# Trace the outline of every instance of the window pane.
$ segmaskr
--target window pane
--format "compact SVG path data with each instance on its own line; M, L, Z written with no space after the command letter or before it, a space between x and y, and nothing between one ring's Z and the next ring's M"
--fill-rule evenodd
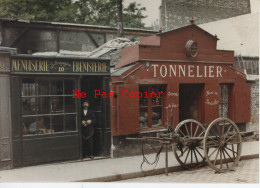
M144 128L148 127L148 115L147 108L140 108L139 111L139 124L140 128Z
M49 124L50 120L48 116L40 116L36 117L29 117L23 118L23 131L24 135L29 134L45 134L50 133L50 129Z
M140 97L139 105L142 106L147 106L148 104L148 98L144 98L144 97L146 94L147 92L148 94L148 87L146 86L140 86L139 88L139 92L141 92L143 97L141 99Z
M65 97L65 113L77 112L76 111L76 102L77 100L71 97Z
M23 118L22 119L22 123L23 135L34 134L36 134L36 130L31 132L29 129L31 124L35 122L36 121L36 117L25 117Z
M222 85L222 102L227 103L228 103L229 89L228 85Z
M228 119L228 104L224 104L223 107L223 117L227 117Z
M65 90L64 89L65 95L72 95L73 94L73 90L72 92L73 88L75 91L75 80L64 80L64 84Z
M25 77L22 81L22 96L33 96L37 95L37 88L38 84L36 84L34 79L26 78Z
M44 80L40 80L36 81L38 82L38 95L49 95L50 94L49 91L49 80L46 80L42 79Z
M63 81L61 80L52 80L51 83L51 94L54 95L63 95Z
M63 97L51 97L51 113L62 113L64 112L63 103Z
M39 97L37 98L38 102L38 108L37 113L40 114L49 114L50 112L50 97Z
M152 100L152 105L162 105L163 97L162 99L163 95L164 91L164 87L162 86L153 86L151 89L151 94L152 92L156 93L156 98L151 98ZM159 92L163 92L163 93L159 93Z
M36 102L37 98L35 97L25 97L27 98L22 98L23 107L22 110L22 115L32 115L36 114L37 106L36 104L37 100Z
M59 116L52 116L52 128L54 132L63 132L63 117L65 116L61 115L57 115Z
M152 127L162 126L162 107L153 107L152 110Z
M76 115L66 115L65 118L65 131L75 131L76 129Z

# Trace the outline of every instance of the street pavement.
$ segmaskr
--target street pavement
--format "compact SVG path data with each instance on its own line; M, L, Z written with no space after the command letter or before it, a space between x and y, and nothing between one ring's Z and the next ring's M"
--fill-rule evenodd
M139 155L137 156L126 157L120 158L111 158L96 160L84 161L76 161L39 165L0 171L0 183L3 182L98 182L111 181L122 180L132 178L141 177L145 175L140 169L140 165L143 160L143 156ZM255 157L259 155L259 141L254 141L252 142L244 142L242 146L242 157L254 156ZM161 153L160 159L156 167L147 165L144 166L144 170L150 170L150 175L155 175L164 173L165 163L165 153ZM181 169L179 164L175 158L172 151L169 154L169 171L172 172ZM148 156L150 160L154 159L154 155ZM209 169L210 173L214 174L213 170ZM239 163L243 164L243 161Z
M133 183L131 182L140 183L259 183L259 159L253 159L249 160L244 160L239 162L238 167L236 167L234 171L223 173L216 173L209 167L205 167L197 169L187 170L176 172L169 173L167 177L165 174L153 176L149 176L145 177L118 181L120 183Z

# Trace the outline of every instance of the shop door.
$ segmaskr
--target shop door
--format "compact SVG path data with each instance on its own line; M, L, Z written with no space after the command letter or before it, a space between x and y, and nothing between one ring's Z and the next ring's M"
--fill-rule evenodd
M199 121L200 119L200 117L199 117L201 109L199 109L199 104L201 100L201 94L203 86L203 84L180 84L179 87L179 122L180 122L187 119L194 119Z
M108 94L109 90L109 77L101 76L84 76L81 80L81 90L82 92L86 92L86 98L85 98L81 99L81 103L82 105L83 101L87 99L89 101L90 105L89 109L93 111L95 114L96 118L96 122L94 126L94 139L93 143L94 147L94 155L97 156L109 156L110 152L111 135L110 122L110 112L109 114L110 108L108 95L107 98L104 93ZM82 111L81 106L80 104L80 109L78 110ZM102 92L104 95L101 96Z

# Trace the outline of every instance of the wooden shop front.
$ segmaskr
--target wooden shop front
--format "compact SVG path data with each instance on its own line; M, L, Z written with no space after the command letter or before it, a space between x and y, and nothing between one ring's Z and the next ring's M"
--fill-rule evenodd
M250 121L250 86L246 81L246 77L243 70L234 65L234 51L217 50L217 37L210 34L196 25L192 24L185 27L170 31L153 35L149 37L142 38L139 45L126 48L121 51L121 58L115 67L117 68L111 75L111 91L116 92L116 98L111 98L111 130L113 139L114 151L114 155L119 156L124 155L123 151L126 147L129 155L137 152L135 146L124 140L125 136L139 136L165 130L170 126L174 129L179 122L186 119L194 119L205 125L209 125L213 120L219 117L228 117L240 126Z
M91 59L72 57L52 57L24 55L13 55L11 58L11 88L12 132L13 154L13 166L16 167L47 162L80 159L82 154L81 139L81 108L82 100L86 99L90 101L90 107L96 115L97 121L95 125L94 144L94 151L96 156L105 156L109 155L110 147L110 139L111 137L109 119L109 100L104 98L93 98L94 90L109 91L109 77L110 73L109 66L109 60ZM76 95L77 92L86 92L86 97Z

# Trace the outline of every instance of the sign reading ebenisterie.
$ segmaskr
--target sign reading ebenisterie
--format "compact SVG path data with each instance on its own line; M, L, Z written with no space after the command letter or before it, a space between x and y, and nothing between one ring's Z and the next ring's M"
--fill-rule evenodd
M34 58L16 57L12 57L11 60L11 71L14 72L27 72L34 73L32 72L45 73L108 73L110 72L109 68L109 61L97 60L82 59L60 58Z

